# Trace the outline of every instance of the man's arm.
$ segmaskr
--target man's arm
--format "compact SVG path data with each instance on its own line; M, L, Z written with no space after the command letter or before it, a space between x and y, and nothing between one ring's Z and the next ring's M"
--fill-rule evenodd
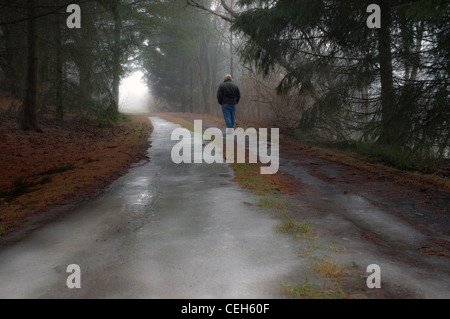
M223 105L223 89L222 85L220 86L219 87L217 94L218 103L221 105Z

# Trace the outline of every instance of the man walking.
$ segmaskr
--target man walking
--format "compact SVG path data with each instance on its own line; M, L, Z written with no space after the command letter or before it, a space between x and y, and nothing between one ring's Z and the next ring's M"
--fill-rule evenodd
M234 129L235 125L236 108L239 103L241 97L239 88L234 83L231 75L227 74L225 77L225 81L221 84L218 90L217 95L218 101L221 106L222 104L222 109L226 124L228 129Z

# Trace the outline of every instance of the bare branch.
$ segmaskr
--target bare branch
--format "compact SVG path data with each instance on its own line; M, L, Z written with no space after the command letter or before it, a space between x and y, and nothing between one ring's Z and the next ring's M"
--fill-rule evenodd
M210 9L201 4L196 1L192 0L186 0L187 5L203 10L209 13L217 16L228 22L233 23L234 21L234 17L229 17L224 15L220 13Z
M234 18L236 18L238 15L231 7L226 4L225 0L221 0L221 3L225 10Z

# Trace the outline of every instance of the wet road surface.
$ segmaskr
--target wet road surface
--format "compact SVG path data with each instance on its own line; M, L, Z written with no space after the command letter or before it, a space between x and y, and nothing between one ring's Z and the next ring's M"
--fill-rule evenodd
M282 282L302 270L302 262L296 255L297 244L291 237L273 231L278 220L257 210L255 204L258 198L240 189L238 185L232 182L233 172L227 164L173 164L170 155L174 144L171 140L171 133L178 126L158 118L151 118L155 129L151 137L152 146L149 152L150 162L134 168L129 173L118 180L99 198L83 203L67 216L40 229L24 240L0 253L0 298L277 298L286 297L278 291ZM67 265L78 264L81 270L81 289L67 289L66 280L70 274L66 272Z
M177 143L171 140L171 132L179 126L158 118L151 118L155 128L151 138L152 146L149 152L150 162L142 162L117 181L98 198L83 203L65 216L35 232L24 240L0 252L0 298L233 298L291 298L279 291L283 283L295 285L309 281L320 286L325 281L314 270L314 263L326 257L352 269L354 289L373 297L394 298L450 298L450 258L422 254L417 248L427 244L430 234L415 227L364 197L344 192L342 187L327 182L312 175L300 162L313 159L281 158L281 168L302 182L303 188L300 194L285 196L291 211L298 219L307 220L314 228L314 239L298 239L291 235L276 232L274 227L280 224L280 216L258 207L259 197L241 189L233 181L233 171L227 164L174 164L171 159L171 149ZM377 263L382 269L382 288L378 295L366 287L366 266ZM66 267L75 263L81 267L81 289L68 289ZM392 209L406 210L410 208L397 203L388 203ZM339 168L322 167L338 177Z

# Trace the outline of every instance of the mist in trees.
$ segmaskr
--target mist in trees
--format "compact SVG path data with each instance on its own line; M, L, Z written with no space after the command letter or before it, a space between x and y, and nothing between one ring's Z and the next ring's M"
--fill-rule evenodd
M363 1L357 0L294 0L286 1L240 0L235 7L225 6L226 1L221 1L224 9L214 12L231 23L231 30L243 37L239 49L242 64L251 64L263 75L261 81L256 73L251 81L260 83L254 88L264 92L268 83L276 81L278 95L285 98L284 103L273 97L265 101L286 109L291 109L292 101L297 95L297 112L288 111L293 115L285 126L291 128L297 126L292 132L305 141L344 143L357 146L361 149L395 164L417 161L436 163L449 155L449 121L450 117L449 94L449 2L442 0L403 1L399 0ZM367 27L368 6L376 2L381 10L381 28L371 28ZM192 6L207 11L198 1L189 1ZM274 111L277 117L284 112Z
M74 111L83 117L94 117L104 126L114 125L119 115L120 93L120 81L132 72L143 71L156 104L155 110L170 110L213 113L219 109L213 98L217 87L225 74L230 72L230 59L227 55L234 55L234 47L224 42L224 35L229 35L229 25L189 6L183 1L82 0L74 1L60 0L56 1L44 0L30 1L0 1L0 76L2 88L23 102L21 123L24 130L40 130L37 119L51 107L56 121L63 124L65 111ZM69 5L79 5L81 12L81 28L71 28L65 23L71 13L66 11Z
M142 0L138 1L128 0L0 0L0 86L22 102L20 122L24 130L40 130L39 121L43 114L51 110L55 121L63 124L67 113L75 113L78 117L94 118L103 126L113 126L120 116L120 82L136 69L142 72L155 102L151 110L220 114L215 95L218 86L226 73L231 73L244 92L237 119L258 125L278 126L286 133L307 141L351 146L395 164L419 160L437 163L449 154L449 4L444 0L389 0L371 1L349 0L292 0L280 1L258 0ZM81 9L81 29L71 29L66 26L68 4L78 4ZM367 27L368 6L376 2L381 8L381 29Z
M217 87L224 78L225 74L232 72L233 67L230 62L235 54L234 48L230 58L230 45L227 38L229 34L229 24L211 15L188 6L184 1L176 1L170 5L164 20L158 27L157 35L148 39L142 53L143 65L152 94L157 102L156 108L165 111L174 111L215 114L221 112L216 100ZM204 1L205 5L211 6L214 1Z
M301 88L301 93L311 97L312 103L301 119L301 128L305 134L322 134L325 128L329 133L326 137L347 141L358 139L396 147L425 156L434 150L441 156L449 141L448 69L449 29L449 6L447 1L379 1L381 9L381 29L370 29L365 27L367 16L366 9L371 1L279 1L274 6L272 1L240 1L240 5L257 6L240 14L232 27L248 35L249 40L242 48L243 56L255 62L268 75L277 64L283 67L284 76L278 87L279 93L284 93L294 88Z
M23 0L21 1L0 1L0 73L1 87L23 102L20 120L23 130L40 130L38 120L42 114L48 113L50 107L56 122L63 123L65 112L75 112L79 117L94 118L103 126L113 126L119 116L119 89L121 80L132 67L131 61L136 57L145 38L151 35L158 21L152 13L156 12L160 1L94 0L67 1L63 0ZM81 28L70 28L67 22L71 12L66 9L73 4L79 5L81 12Z

